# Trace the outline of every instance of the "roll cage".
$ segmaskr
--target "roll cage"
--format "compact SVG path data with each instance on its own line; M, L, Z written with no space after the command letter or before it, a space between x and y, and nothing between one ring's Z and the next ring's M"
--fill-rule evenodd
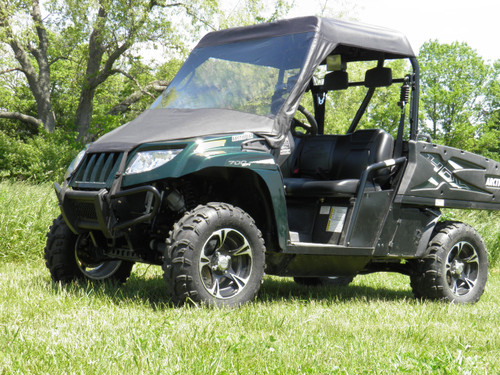
M393 78L388 68L384 68L385 59L381 58L377 60L377 67L373 69L368 70L364 81L349 81L347 73L345 69L345 62L363 61L370 60L369 58L363 59L356 59L347 54L337 54L344 48L338 48L332 54L332 56L342 56L342 68L329 73L325 76L323 84L317 85L314 82L314 78L311 78L307 91L311 91L313 97L314 115L318 128L318 134L324 134L325 130L325 116L326 94L330 91L342 90L351 87L364 86L368 88L363 100L358 109L346 133L349 134L353 133L357 128L372 99L375 92L378 87L389 86L396 83L403 83L399 104L402 110L400 122L398 128L398 138L402 138L404 131L405 121L405 113L404 109L407 104L410 104L409 122L410 126L409 137L410 140L417 140L418 134L418 122L419 88L420 73L418 61L414 56L409 58L413 72L403 77ZM355 49L354 55L371 56L366 52L360 53L359 49ZM327 64L326 59L321 65Z

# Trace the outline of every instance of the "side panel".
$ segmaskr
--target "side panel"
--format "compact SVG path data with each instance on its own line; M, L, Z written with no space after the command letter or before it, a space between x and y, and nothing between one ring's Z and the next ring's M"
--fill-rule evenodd
M500 163L474 154L449 147L422 142L409 141L409 161L396 197L396 202L429 207L440 207L500 210Z
M360 207L358 216L355 221L350 223L353 227L352 235L347 245L354 247L374 247L377 239L389 209L394 190L389 191L368 192L364 194ZM346 227L344 233L348 232Z
M375 249L375 256L392 257L409 257L409 258L422 256L430 239L433 230L440 216L440 211L415 207L406 207L399 204L394 204L391 208L388 216Z
M364 256L321 255L293 254L288 254L269 252L266 256L266 274L282 276L316 277L329 276L349 276L354 275L363 270L372 258Z

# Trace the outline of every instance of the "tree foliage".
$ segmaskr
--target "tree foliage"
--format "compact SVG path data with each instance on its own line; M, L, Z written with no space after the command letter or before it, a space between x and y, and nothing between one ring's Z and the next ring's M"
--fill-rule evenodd
M492 66L487 63L470 47L465 43L440 44L436 41L429 41L420 48L419 59L421 66L421 112L422 118L421 127L427 128L433 138L448 145L475 152L486 154L498 158L498 138L500 134L498 130L499 92L499 62Z
M47 142L65 142L62 136L50 137L49 133L68 134L68 139L76 134L81 141L89 141L132 119L146 108L171 80L194 43L204 32L234 26L270 21L284 17L293 6L292 0L242 0L223 7L215 0L0 0L0 129L2 140L0 146L20 150L15 144L34 145L33 136L37 135ZM500 60L490 65L465 43L442 44L431 40L420 49L422 87L421 94L421 128L430 132L436 141L499 159L500 115ZM395 135L400 113L398 106L399 84L387 89L377 89L367 113L362 118L360 127L382 127ZM345 132L366 92L362 86L332 93L327 98L326 122L327 130L332 133ZM350 81L362 80L361 73L367 67L349 64ZM408 66L396 61L391 63L394 76L403 77L408 71ZM23 160L10 157L11 167L18 171L27 169L19 166ZM38 153L37 147L26 146L26 152ZM322 10L326 12L328 1L319 0ZM25 173L4 173L3 176L21 176ZM302 102L312 110L310 98ZM71 144L69 155L79 147ZM39 172L27 174L39 177ZM0 154L7 155L5 148Z
M177 70L188 52L187 46L197 40L202 32L230 26L236 22L251 23L273 20L283 15L289 7L286 0L267 2L260 0L247 0L238 2L238 8L233 9L228 16L219 19L219 5L217 0L1 0L0 6L0 91L3 100L0 109L0 128L12 127L12 123L1 119L17 120L15 127L22 128L29 133L37 133L38 126L43 125L50 133L57 127L77 131L79 139L88 140L118 124L122 123L145 108L166 86Z
M292 7L292 4L287 0L277 0L273 1L259 0L248 0L246 1L238 1L235 5L234 2L228 4L228 7L219 13L216 17L217 29L224 29L232 27L248 25L265 22L270 22L284 17Z

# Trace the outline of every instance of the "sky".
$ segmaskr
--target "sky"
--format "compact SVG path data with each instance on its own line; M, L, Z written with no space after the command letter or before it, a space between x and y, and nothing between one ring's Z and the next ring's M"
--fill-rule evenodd
M339 11L345 14L346 18L354 19L361 22L386 27L399 31L406 35L416 54L424 42L436 38L440 43L465 42L479 53L485 60L494 61L500 59L500 0L366 0L327 0L328 9L324 16L335 16ZM288 17L319 14L325 0L295 0L295 6Z

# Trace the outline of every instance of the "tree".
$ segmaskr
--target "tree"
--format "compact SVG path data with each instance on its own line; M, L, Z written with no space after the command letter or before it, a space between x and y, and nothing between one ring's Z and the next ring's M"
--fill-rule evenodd
M470 47L465 43L440 44L436 41L429 41L420 48L419 58L421 69L421 99L423 118L422 127L429 126L434 139L443 141L449 145L476 152L481 152L484 147L484 140L494 138L491 116L498 108L498 102L494 104L492 86L498 84L499 70L491 67Z
M194 1L177 2L166 0L131 0L127 1L111 0L68 0L64 1L48 0L42 3L38 0L1 0L0 5L0 40L9 47L16 64L5 69L1 68L0 73L7 74L18 71L24 75L37 105L36 116L29 115L0 108L0 118L16 119L37 126L41 124L49 131L54 131L56 124L56 117L53 110L53 96L56 90L63 90L67 86L67 82L54 82L52 72L59 62L64 67L71 66L76 77L79 94L78 103L74 116L74 123L80 139L87 139L93 113L96 90L112 76L121 74L134 82L134 77L128 73L138 59L138 51L133 51L133 47L154 44L170 47L180 45L182 39L189 37L184 28L176 28L171 19L188 15L194 24L204 23L203 16L213 14L217 4L212 1ZM155 88L155 84L148 87Z
M270 22L282 18L289 12L293 5L288 0L277 0L273 1L261 0L247 0L245 1L239 1L235 4L230 2L226 4L227 9L223 9L216 16L217 29L224 29L232 27L248 25L265 22Z
M187 50L183 45L199 38L200 32L229 26L233 21L245 19L250 23L272 20L283 15L290 8L286 0L277 0L269 4L262 0L246 0L238 3L239 8L232 11L231 15L217 25L218 0L0 0L0 50L8 53L0 55L0 92L5 92L0 109L0 119L13 119L25 122L34 132L41 123L50 132L57 126L77 131L81 141L88 140L94 125L101 131L109 130L105 123L116 125L132 107L144 108L149 100L165 87L185 57ZM36 101L36 108L30 105L29 97L21 104L12 91L7 89L8 82L13 80L17 82L16 90L27 84L28 91ZM160 56L158 60L144 55L144 51ZM20 73L26 81L20 80Z
M150 0L119 1L99 0L98 5L93 1L78 1L74 4L68 4L66 17L76 20L76 24L83 30L90 32L86 62L86 69L83 79L75 121L81 140L86 138L90 127L93 111L94 99L97 87L103 83L112 75L121 74L130 79L135 80L125 68L126 64L121 60L134 45L149 42L173 42L178 35L176 31L172 29L169 19L172 15L167 12L168 8L182 8L190 14L195 3L165 2ZM94 5L94 16L90 29L86 30L86 16L88 11ZM200 14L204 4L199 4Z
M30 124L36 127L42 124L49 131L54 131L56 120L52 108L50 84L50 68L54 61L49 59L49 39L48 32L44 25L38 0L34 0L29 4L23 1L0 1L0 39L10 46L18 63L16 67L4 70L0 73L4 74L16 71L22 72L26 78L37 105L38 118L17 112L0 111L0 118L7 118L16 119ZM32 22L32 26L22 37L16 34L15 27L20 25L12 25L11 15L15 14L18 10L28 12ZM36 44L32 44L31 40L36 40Z
M488 104L487 111L485 115L485 121L484 125L486 130L480 140L478 147L488 156L490 156L496 160L500 159L500 60L498 60L493 64L492 81L488 88L487 99L488 97Z

